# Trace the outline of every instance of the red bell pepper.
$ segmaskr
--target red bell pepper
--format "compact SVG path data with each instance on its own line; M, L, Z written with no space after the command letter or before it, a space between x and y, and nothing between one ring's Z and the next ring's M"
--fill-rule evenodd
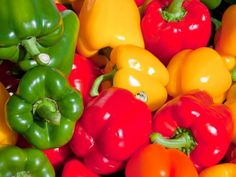
M148 144L151 131L152 117L151 112L145 103L135 98L133 94L127 90L119 88L112 87L108 89L101 91L99 95L89 102L83 114L83 117L78 121L72 138L70 142L70 146L73 152L80 158L82 158L86 166L97 174L105 175L114 173L123 168L125 163L133 154L137 150L142 146Z
M79 159L74 158L70 159L66 162L65 162L62 173L61 177L98 177L100 176L95 173L94 173L83 164Z
M219 104L213 103L213 100L208 93L201 91L186 94L175 98L166 103L162 108L155 113L153 121L153 129L155 133L151 134L151 138L152 142L161 144L170 148L177 148L188 154L194 163L196 167L200 171L204 168L217 164L224 156L230 144L233 132L233 122L231 114L228 108L223 104Z
M94 81L101 73L101 71L93 62L79 54L75 54L72 69L70 73L68 78L70 85L80 91L82 95L84 100L84 104L86 105L92 98L90 95L90 90L92 86Z
M208 45L211 33L211 18L210 13L207 7L202 3L198 0L173 0L171 3L171 0L152 0L146 7L144 11L144 15L141 22L141 26L145 44L145 47L150 51L165 64L167 65L172 57L181 50L186 49L194 49Z
M4 60L0 62L0 81L5 87L9 92L11 92L15 93L17 89L19 82L20 79L23 73L16 64L12 62L7 60Z
M48 149L44 150L42 150L47 157L51 163L53 165L54 169L58 171L64 164L68 158L72 155L72 153L68 144L65 145L57 148Z

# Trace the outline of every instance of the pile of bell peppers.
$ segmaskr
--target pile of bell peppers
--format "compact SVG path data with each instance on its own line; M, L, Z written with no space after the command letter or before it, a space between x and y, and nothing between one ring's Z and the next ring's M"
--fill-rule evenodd
M17 2L2 0L0 12L0 93L0 176L9 177L15 176L56 177L197 177L236 177L236 44L236 0L85 0L21 0Z

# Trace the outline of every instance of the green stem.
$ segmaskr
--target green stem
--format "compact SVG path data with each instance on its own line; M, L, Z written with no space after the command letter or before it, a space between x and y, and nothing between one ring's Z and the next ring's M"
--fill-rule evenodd
M184 0L173 0L169 6L164 10L162 12L162 16L165 20L169 22L170 21L179 21L185 16L186 12L184 8L182 7Z
M233 69L231 72L232 81L235 82L236 80L236 69Z
M55 125L59 125L60 123L61 118L61 114L60 113L57 105L55 101L49 98L45 98L38 100L33 106L33 111L34 115L35 113L42 119L50 123Z
M50 59L49 55L45 53L41 53L38 48L36 44L37 42L35 37L30 37L30 38L23 40L22 41L22 45L31 56L35 59L38 64L43 65L48 65L50 63Z
M211 20L215 27L215 31L217 31L220 27L222 23L221 21L213 17L211 17Z
M188 131L182 130L184 129L178 129L182 132L176 132L178 133L176 136L176 137L170 139L168 138L163 137L160 133L152 133L150 136L151 142L154 143L162 145L167 148L178 149L187 154L188 154L195 148L196 144L195 140L193 138Z
M101 75L98 77L96 79L93 84L92 88L90 92L90 96L95 96L99 95L99 87L102 82L106 80L110 80L113 79L114 76L117 70L117 69L114 68L110 73L105 74Z

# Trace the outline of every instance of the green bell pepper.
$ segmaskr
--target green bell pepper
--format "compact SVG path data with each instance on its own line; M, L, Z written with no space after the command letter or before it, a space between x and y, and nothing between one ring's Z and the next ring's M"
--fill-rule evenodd
M34 148L30 148L22 149L16 146L4 146L0 148L0 177L55 177L55 172L53 167L46 156L45 156L43 152L39 150Z
M62 39L54 45L47 48L38 44L38 48L41 52L46 53L50 56L50 61L48 65L48 66L55 67L63 72L64 74L69 75L70 72L72 68L77 41L79 30L79 25L80 25L78 17L72 10L66 10L62 12L61 13L64 24L64 33ZM34 67L38 65L38 64L34 59L33 61L31 57L29 54L24 57L25 58L18 61L19 65L23 70L27 70Z
M205 4L210 10L211 8L211 10L216 8L220 5L222 0L201 0L201 2Z
M50 62L50 58L48 54L43 53L39 50L38 45L45 47L49 47L54 45L62 38L64 31L63 19L55 4L53 0L19 0L17 1L1 0L0 13L0 22L1 26L0 31L0 59L7 59L16 62L22 58L28 53L32 58L40 64L47 64Z
M7 118L9 124L12 129L25 137L28 142L39 149L46 149L59 147L69 142L73 134L76 121L80 118L84 108L81 93L71 87L69 83L62 73L51 67L45 66L37 66L32 69L27 71L23 76L20 81L16 94L12 95L8 101L6 106Z

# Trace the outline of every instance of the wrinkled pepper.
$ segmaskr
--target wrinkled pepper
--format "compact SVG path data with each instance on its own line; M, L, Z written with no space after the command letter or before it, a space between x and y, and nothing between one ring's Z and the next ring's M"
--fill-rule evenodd
M226 96L226 100L225 100L224 104L227 105L230 110L231 111L234 124L234 127L236 127L236 83L233 83L229 90L228 91ZM236 128L234 128L234 130L232 140L233 143L236 143Z
M128 162L125 168L125 176L128 177L198 177L198 174L192 162L188 157L187 155L180 151L175 149L167 149L164 147L160 145L156 144L150 144L142 148L131 157Z
M230 144L233 133L233 122L230 110L223 104L219 104L213 103L212 97L204 91L194 91L175 98L169 101L161 108L156 112L153 118L153 133L151 135L151 140L153 143L157 143L169 148L175 148L187 153L193 162L196 168L200 171L205 168L219 163L225 155Z
M3 84L0 81L0 147L6 145L12 145L16 144L17 140L17 133L12 130L9 126L6 118L5 107L5 105L10 96L8 92L5 88Z
M72 68L68 77L69 82L71 85L73 87L80 91L82 95L82 97L84 101L84 105L88 105L87 104L93 97L90 96L90 91L94 81L102 72L90 59L86 58L83 56L76 53L74 56L74 59Z
M220 163L222 164L218 164L214 166L204 169L199 175L199 177L235 177L236 175L236 164L232 163Z
M169 80L169 74L167 68L151 53L147 50L133 45L121 45L114 48L111 52L110 59L105 68L105 74L100 76L96 79L94 84L94 88L99 86L101 81L107 80L111 80L104 83L102 89L112 86L126 89L130 91L135 95L143 100L149 107L153 111L159 108L166 101L167 97L167 92L165 87ZM98 95L98 92L92 92L92 95ZM95 89L91 91L95 91L99 89Z
M8 59L15 62L19 61L24 53L28 53L32 58L39 63L48 63L49 61L48 56L43 53L38 49L38 45L49 47L54 45L63 37L64 27L62 17L56 7L54 1L50 0L41 1L33 0L21 0L17 2L13 1L2 0L2 4L0 8L0 23L4 24L0 29L0 59Z
M45 66L37 66L27 72L21 79L17 91L17 93L10 97L6 105L7 113L7 119L12 129L24 136L27 141L32 145L40 149L46 149L59 147L66 144L72 137L76 121L79 119L83 111L83 101L80 93L72 88L67 80L62 73L53 68Z
M134 97L132 93L127 90L119 88L111 87L110 89L104 90L95 98L89 102L83 114L83 117L78 121L72 138L70 142L70 146L73 152L77 157L81 158L86 166L95 173L105 175L114 173L123 168L127 160L141 147L149 143L149 136L151 132L152 117L151 113L146 104Z
M99 175L97 175L97 174L93 172L84 165L80 160L75 158L71 158L71 159L66 162L65 162L62 173L61 177L99 177Z
M211 33L211 18L210 13L207 7L202 3L198 0L152 0L146 7L141 23L142 32L144 39L145 43L145 47L149 50L156 56L166 65L168 64L170 60L175 54L184 49L194 49L208 45Z
M89 0L85 0L79 14L79 18L81 23L81 26L78 39L77 50L79 53L86 57L90 57L96 54L100 50L108 47L113 48L122 44L129 44L136 45L140 47L144 47L144 43L141 30L140 23L140 16L138 8L134 1L135 0L99 0L93 1Z
M187 49L183 50L175 55L171 60L167 67L170 76L169 81L167 85L167 91L170 96L174 97L187 92L195 89L207 91L213 98L215 102L221 103L225 99L225 95L226 91L230 88L232 81L230 72L226 66L220 55L213 49L209 47L202 47L195 50Z
M52 166L45 155L39 150L34 148L30 148L22 149L16 146L6 146L0 148L0 177L55 177L55 172Z
M65 74L68 75L72 68L73 63L74 55L76 48L77 41L79 30L79 26L80 26L78 17L77 16L73 11L69 10L64 10L60 13L63 19L64 28L64 32L62 37L61 40L48 47L44 47L43 45L38 45L38 49L42 52L47 53L50 57L50 61L47 66L55 67L60 70ZM32 60L30 55L26 55L23 59L18 62L21 68L25 70L27 70L34 67L38 65L38 63Z

